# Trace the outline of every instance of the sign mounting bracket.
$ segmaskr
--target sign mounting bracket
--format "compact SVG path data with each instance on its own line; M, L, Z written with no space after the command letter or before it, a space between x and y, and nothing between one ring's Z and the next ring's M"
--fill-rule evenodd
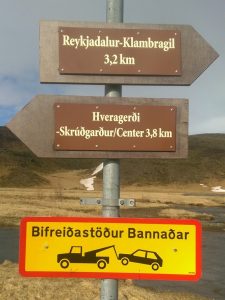
M80 201L80 205L103 205L104 207L106 201L104 199L100 198L81 198ZM116 199L117 203L116 207L117 206L125 206L132 207L136 206L136 203L134 199L123 199L119 198L121 199Z

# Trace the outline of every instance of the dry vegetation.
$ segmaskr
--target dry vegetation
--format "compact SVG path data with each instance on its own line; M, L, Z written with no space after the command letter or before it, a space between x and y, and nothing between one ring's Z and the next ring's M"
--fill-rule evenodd
M100 281L95 279L72 279L50 278L23 278L18 273L18 266L19 265L5 261L0 268L0 298L3 300L7 300L11 299L16 300L36 300L41 299L50 300L54 299L55 300L96 300L100 299ZM164 292L160 293L133 285L131 280L119 281L119 299L122 300L177 300L204 300L205 298L198 295L193 295L186 293Z
M101 197L102 185L101 180L97 178L95 185L95 191L87 192L79 183L80 179L84 178L86 175L85 171L68 171L66 172L60 172L45 176L50 184L29 188L0 188L0 214L1 226L18 226L22 217L31 216L97 216L101 215L101 207L95 206L80 206L80 198L85 197ZM134 198L136 201L136 208L121 208L121 217L161 217L184 218L197 218L209 222L213 219L213 215L202 213L196 213L192 207L208 206L208 207L224 205L224 197L213 195L208 196L210 190L204 190L197 183L196 185L176 186L170 185L158 187L152 186L121 186L121 198ZM100 280L94 279L31 278L27 278L21 277L18 273L18 264L6 261L0 265L0 299L5 300L12 299L25 300L23 299L34 300L42 299L49 300L54 299L56 300L61 299L70 300L100 299ZM121 280L119 283L119 300L129 300L203 300L207 298L196 295L186 293L170 292L162 292L135 286L131 280ZM176 204L182 205L183 208L176 208Z
M123 186L121 188L121 198L134 198L136 202L136 208L121 208L121 217L149 217L196 218L201 220L207 228L211 226L214 216L208 213L196 212L195 207L223 207L225 196L210 193L210 186L221 185L225 189L225 141L225 134L189 136L189 158L184 160L121 160L121 178ZM101 161L90 159L57 159L40 159L36 157L16 138L6 128L0 127L0 226L19 226L21 218L28 216L96 216L101 215L101 207L93 206L80 206L80 197L101 197L102 185L101 180L97 178L94 192L87 192L79 183L80 179L90 176L90 170L96 167ZM0 300L36 300L40 299L51 300L70 300L100 299L100 280L91 279L22 278L18 273L18 264L6 261L0 265ZM202 296L182 293L160 292L135 286L131 280L119 281L119 300L126 300L204 300ZM200 187L200 182L208 184L207 188ZM225 230L225 226L223 222L221 230Z
M0 188L0 218L0 226L18 226L21 218L28 216L96 216L101 215L101 207L95 206L80 206L80 198L102 198L101 183L97 180L95 191L88 192L80 186L78 178L82 178L82 174L74 172L58 173L48 177L52 186L45 187L23 188ZM193 210L193 206L219 206L224 204L224 197L216 195L212 197L202 191L198 186L180 187L170 185L165 187L153 187L145 186L141 187L131 186L121 188L121 198L132 198L136 200L136 208L121 208L121 216L138 217L160 217L183 218L197 218L202 220L209 221L214 218L210 214L202 213L197 213ZM176 204L187 206L187 209L175 208ZM197 191L194 195L186 193L191 189Z

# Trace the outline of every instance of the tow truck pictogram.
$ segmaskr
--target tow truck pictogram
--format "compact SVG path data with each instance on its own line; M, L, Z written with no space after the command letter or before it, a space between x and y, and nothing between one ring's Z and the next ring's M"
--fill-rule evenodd
M104 269L109 262L109 257L107 256L97 256L96 254L107 249L113 248L117 257L118 257L116 251L115 247L116 246L113 245L109 246L93 250L83 253L83 249L82 246L71 246L70 252L66 253L58 254L57 257L57 261L63 269L69 268L68 267L71 262L72 263L90 263L97 264L98 268L100 269Z
M88 263L97 264L99 269L104 269L109 263L109 256L97 256L97 253L101 252L108 249L113 248L116 258L121 261L122 265L126 266L130 262L142 264L150 265L153 270L156 271L163 265L163 260L156 252L147 250L139 249L130 254L126 253L121 253L118 255L116 250L115 245L108 246L89 251L83 253L83 246L71 246L69 253L62 253L57 255L57 261L64 270L69 267L70 263L83 263L87 264Z

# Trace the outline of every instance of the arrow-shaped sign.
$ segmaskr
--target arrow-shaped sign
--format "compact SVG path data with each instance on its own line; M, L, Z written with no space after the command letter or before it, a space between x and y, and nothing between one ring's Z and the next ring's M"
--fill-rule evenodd
M86 23L42 21L40 25L40 82L51 83L121 84L150 85L191 85L208 67L219 55L209 44L192 26L186 25L156 25L124 24Z
M162 99L128 98L92 97L68 96L38 95L31 100L6 126L29 148L39 157L80 158L182 158L187 156L188 100L184 99Z

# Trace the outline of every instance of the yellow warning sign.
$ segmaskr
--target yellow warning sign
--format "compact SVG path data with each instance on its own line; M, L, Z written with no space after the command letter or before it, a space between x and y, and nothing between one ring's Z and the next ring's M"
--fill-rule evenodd
M33 218L24 218L21 223L20 258L20 273L25 276L78 277L107 278L117 278L179 280L196 280L200 278L201 270L201 226L199 222L194 220L145 219L111 218L87 218L35 217Z

